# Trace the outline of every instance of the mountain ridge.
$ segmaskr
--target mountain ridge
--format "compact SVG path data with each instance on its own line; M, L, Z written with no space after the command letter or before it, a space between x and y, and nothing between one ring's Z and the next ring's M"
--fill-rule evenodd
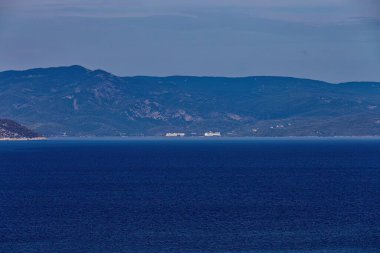
M380 82L354 82L332 83L310 79L287 77L261 76L239 77L212 77L172 76L164 77L142 76L120 77L103 70L90 70L78 65L65 67L40 68L25 70L0 72L0 118L12 118L45 135L52 136L134 136L146 135L150 136L163 135L167 132L184 132L189 135L201 135L207 131L220 131L227 136L351 136L380 135Z
M90 73L101 73L110 75L115 77L122 78L210 78L233 79L240 79L263 78L276 78L291 79L313 81L334 85L341 84L376 84L380 85L380 81L370 81L366 80L358 81L334 82L330 82L322 80L304 77L285 76L269 75L259 75L237 76L229 76L207 75L166 75L162 76L144 75L136 75L124 76L116 75L108 71L101 69L96 69L92 70L83 66L79 65L69 65L67 66L58 66L46 67L32 68L20 70L6 70L0 71L0 75L2 74L15 73L27 73L29 72L34 73L38 71L51 71L58 70L56 71L67 70L72 70L80 72L80 71Z

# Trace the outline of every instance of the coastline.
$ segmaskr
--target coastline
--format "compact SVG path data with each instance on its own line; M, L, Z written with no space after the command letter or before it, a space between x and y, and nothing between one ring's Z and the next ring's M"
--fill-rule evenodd
M0 141L34 141L47 140L47 138L43 137L35 137L33 138L0 138Z
M184 137L176 137L154 136L92 136L70 137L54 137L17 138L0 138L0 142L21 142L25 141L29 142L38 141L47 141L72 142L79 141L90 142L95 141L106 142L111 141L109 142L117 141L115 142L132 141L159 141L157 142L166 141L170 142L173 141L190 141L188 142L197 141L212 141L210 142L217 141L309 141L321 141L344 140L380 140L380 136L378 135L376 136L327 136L323 137L319 136L289 136L275 137L271 136L261 137L250 136L238 137L225 136L217 137L192 136Z
M328 136L324 137L316 136L295 136L273 137L270 136L266 137L247 137L230 137L226 136L218 137L206 137L202 136L184 137L176 137L154 136L125 136L121 137L117 136L87 136L85 137L50 137L45 140L52 141L257 141L265 141L276 140L280 141L293 140L354 140L380 140L380 136Z

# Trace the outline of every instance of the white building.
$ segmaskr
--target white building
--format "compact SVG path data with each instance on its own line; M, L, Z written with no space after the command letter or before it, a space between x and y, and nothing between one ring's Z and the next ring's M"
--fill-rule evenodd
M205 132L204 135L206 137L220 137L221 135L221 133L220 132L216 132L208 131L210 132Z
M185 135L185 133L166 133L166 135L164 136L169 137L184 137Z

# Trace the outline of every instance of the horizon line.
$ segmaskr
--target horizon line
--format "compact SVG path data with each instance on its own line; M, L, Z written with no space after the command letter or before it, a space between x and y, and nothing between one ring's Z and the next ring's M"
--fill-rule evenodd
M37 70L55 69L66 68L81 68L88 71L93 72L99 71L104 72L113 76L121 78L135 78L139 77L144 78L142 77L151 78L165 78L182 77L205 78L217 78L236 79L259 78L271 77L280 78L299 79L313 81L322 82L328 84L337 84L360 83L373 83L380 84L380 81L362 80L355 80L339 82L332 82L314 78L304 77L300 77L281 75L257 75L235 76L209 75L190 75L182 74L160 75L116 75L109 71L100 68L92 69L82 66L84 65L75 64L71 65L50 66L44 67L36 67L21 69L16 69L0 70L0 74L7 72L21 72Z

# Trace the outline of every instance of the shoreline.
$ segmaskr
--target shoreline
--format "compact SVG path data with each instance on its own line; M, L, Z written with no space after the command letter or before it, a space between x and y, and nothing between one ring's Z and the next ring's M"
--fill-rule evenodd
M75 141L105 141L103 142L112 141L300 141L313 140L317 141L340 140L380 140L380 135L376 136L323 136L325 137L317 136L291 136L273 137L269 136L265 137L257 137L253 136L237 137L226 136L216 137L194 136L180 137L152 136L108 136L66 137L47 137L25 138L0 138L0 142L20 142L24 141L28 142L39 141L66 141L70 142Z
M357 140L361 139L368 140L380 140L380 136L328 136L324 137L316 136L295 136L273 137L248 137L250 136L242 137L231 137L227 136L217 137L191 136L193 137L176 137L154 136L127 136L123 137L113 136L106 136L102 137L93 136L89 137L51 137L44 139L50 141L238 141L271 140L351 140Z
M43 137L35 137L33 138L0 138L0 141L33 141L48 140L47 138Z

